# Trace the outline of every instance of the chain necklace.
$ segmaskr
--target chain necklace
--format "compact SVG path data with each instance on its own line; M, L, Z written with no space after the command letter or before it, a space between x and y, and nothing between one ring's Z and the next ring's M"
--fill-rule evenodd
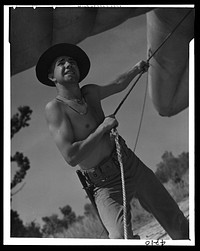
M59 95L56 97L56 101L57 99L60 103L61 102L66 105L74 111L80 115L86 115L88 111L88 106L83 96L82 99L67 99ZM78 104L79 105L84 105L86 109L85 110L84 112L81 112L76 109L70 105L69 104L69 103L65 101L72 101Z

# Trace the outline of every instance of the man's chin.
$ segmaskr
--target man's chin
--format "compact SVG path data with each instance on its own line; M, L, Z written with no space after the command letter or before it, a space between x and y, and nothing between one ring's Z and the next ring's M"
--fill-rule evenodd
M78 84L79 83L78 79L79 80L78 78L67 78L64 82L63 80L63 85L69 85Z
M67 81L74 82L78 82L78 80L77 76L76 76L72 74L69 75L68 74L65 78L66 83Z

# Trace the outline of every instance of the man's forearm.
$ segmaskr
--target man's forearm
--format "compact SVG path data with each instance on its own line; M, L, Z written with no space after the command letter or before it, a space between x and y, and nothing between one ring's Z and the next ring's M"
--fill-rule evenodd
M119 91L123 91L124 89L128 87L129 84L140 72L139 68L137 66L137 65L135 66L131 69L128 71L122 74L114 81L113 82L118 85L118 89Z
M130 83L139 73L147 71L148 67L149 67L149 63L144 61L139 61L136 65L129 70L124 73L120 75L108 84L100 88L100 99L102 100L112 95L120 92L126 89Z

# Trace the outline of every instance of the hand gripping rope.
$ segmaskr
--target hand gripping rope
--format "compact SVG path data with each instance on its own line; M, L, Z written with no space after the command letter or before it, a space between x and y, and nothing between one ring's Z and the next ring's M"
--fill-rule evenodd
M121 179L122 187L123 207L123 217L124 235L124 239L128 239L127 236L127 222L126 195L125 183L124 172L123 164L122 159L121 149L119 141L119 136L118 132L116 128L115 128L111 131L115 138L116 150L118 158L118 161L120 165ZM166 37L164 40L159 46L151 55L147 60L147 64L150 60L157 52L166 42L171 36L179 26L184 20L191 12L192 10L186 13L186 14L175 27ZM116 109L113 114L116 115L118 111L129 95L132 90L135 86L138 81L145 71L142 71L130 89L120 103ZM136 147L140 131L144 112L145 104L146 100L147 92L148 81L147 81L144 98L144 100L141 117L140 120L139 127L137 135L135 144L134 151L135 152Z

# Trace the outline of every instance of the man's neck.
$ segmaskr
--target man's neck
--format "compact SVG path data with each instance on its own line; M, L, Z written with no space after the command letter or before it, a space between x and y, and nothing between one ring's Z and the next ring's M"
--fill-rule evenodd
M80 85L75 85L67 88L64 86L60 85L58 86L57 87L57 91L58 95L65 98L70 100L75 99L81 99L82 97L81 90L79 86Z

